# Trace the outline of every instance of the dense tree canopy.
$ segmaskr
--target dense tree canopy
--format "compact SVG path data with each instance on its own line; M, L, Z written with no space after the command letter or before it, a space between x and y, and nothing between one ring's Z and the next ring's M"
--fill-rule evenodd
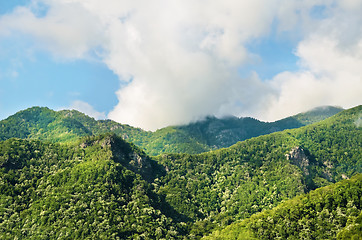
M249 139L226 148L200 154L165 154L155 157L150 157L135 145L125 141L115 133L90 136L84 132L92 127L91 123L98 124L103 122L91 122L82 130L85 136L78 140L55 142L51 141L27 140L16 138L0 141L0 239L96 239L198 239L213 232L212 237L229 236L235 233L252 238L263 239L271 238L310 239L335 237L346 238L356 236L361 232L361 175L335 185L331 185L362 172L362 129L359 124L362 114L362 106L342 112L324 121L296 129L287 130ZM35 134L35 130L30 127L32 120L19 121L18 125L30 134ZM240 222L222 231L217 231L235 222ZM64 114L81 114L73 111L65 111ZM49 127L53 120L43 124ZM49 119L54 112L49 110ZM312 191L325 186L322 190Z
M164 238L171 239L176 238L179 233L178 225L173 224L173 219L161 213L168 207L161 208L162 202L157 196L152 193L151 186L142 176L142 168L154 165L150 159L144 159L120 139L112 135L85 139L77 144L63 145L15 139L11 139L0 143L0 157L1 161L0 176L0 239L82 239L86 238L97 239L123 239ZM138 159L143 162L143 166L131 162ZM117 154L110 149L117 146ZM126 169L133 165L133 170ZM156 176L158 170L154 169Z
M216 231L212 234L204 239L264 239L360 239L362 235L362 174L358 174L350 179L326 187L320 188L309 193L294 198L284 202L272 209L258 213L247 219L239 223L235 223L220 231Z
M97 135L111 132L115 133L128 141L132 142L144 150L150 155L157 155L165 153L186 153L195 154L230 146L239 141L266 134L286 129L296 128L322 120L335 114L343 110L335 107L329 107L319 108L271 123L266 123L250 118L241 118L231 117L220 119L213 117L209 117L203 120L188 125L167 127L151 132L125 125L109 120L96 120L84 114L74 110L64 110L56 112L47 108L34 107L19 112L0 122L0 141L14 137L25 139L33 139L46 140L54 142L60 142L75 141L80 137Z

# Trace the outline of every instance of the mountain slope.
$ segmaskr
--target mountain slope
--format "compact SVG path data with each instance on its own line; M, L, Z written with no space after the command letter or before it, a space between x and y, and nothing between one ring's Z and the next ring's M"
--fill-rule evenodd
M360 239L362 235L362 174L358 174L349 180L345 180L329 186L318 189L307 194L296 197L283 203L272 209L256 214L240 223L233 224L221 231L216 231L211 235L204 239L266 239Z
M33 139L46 140L54 142L76 141L79 137L96 135L109 132L113 132L119 134L126 139L129 135L133 136L142 135L142 134L147 135L147 132L140 129L131 127L127 125L123 125L109 120L102 120L98 121L86 115L75 110L63 110L57 112L45 107L33 107L19 112L11 116L4 120L0 121L0 141L14 137L25 139Z
M213 117L206 118L205 120L183 126L178 126L174 127L177 131L184 132L192 138L197 140L198 142L203 143L212 149L217 149L231 146L237 142L245 140L254 137L288 129L298 128L307 125L318 122L334 115L343 110L343 109L337 107L327 106L325 107L318 107L307 112L298 114L275 122L263 122L253 118L245 117L247 118L228 117L220 119Z
M300 113L291 117L286 118L278 121L277 122L282 124L283 125L284 125L283 121L288 121L292 119L293 121L297 121L303 126L315 123L321 121L334 115L344 110L343 108L330 106L320 106L322 107L317 107L311 110L306 112Z
M362 128L356 124L362 116L362 105L340 113L319 123L292 130L288 130L254 138L238 143L229 148L197 155L179 154L167 154L157 157L158 162L166 167L167 173L156 180L156 189L158 194L164 195L167 202L179 212L198 222L191 231L192 236L202 236L207 230L219 225L227 225L234 221L246 218L257 212L274 207L282 201L341 180L362 172Z
M86 137L73 142L59 143L43 142L32 140L11 139L0 142L0 238L5 239L23 238L30 239L64 238L69 239L97 238L102 239L163 239L198 239L214 230L249 217L256 213L276 207L281 202L362 172L362 129L360 125L362 114L362 105L340 113L321 122L300 128L257 137L238 143L228 148L195 155L183 154L165 154L151 159L141 150L114 134ZM345 234L350 234L347 228Z
M0 239L115 239L160 238L175 239L179 233L178 226L173 223L173 219L165 215L172 211L159 197L152 192L152 187L148 182L162 172L158 165L133 146L112 135L108 135L83 139L75 144L63 145L16 139L12 139L0 142Z
M151 155L158 155L162 153L199 153L230 146L238 142L254 137L267 134L285 129L296 128L324 119L333 115L342 109L333 107L318 108L311 111L271 123L262 122L252 118L240 118L232 117L220 119L213 117L209 117L202 121L182 126L173 126L160 129L154 132L150 132L137 128L120 124L110 120L100 120L98 121L79 112L74 110L64 110L56 112L47 108L34 107L17 113L4 120L0 121L0 140L8 139L12 137L16 137L24 139L33 139L46 140L54 142L76 141L79 137L90 136L112 132L137 145Z

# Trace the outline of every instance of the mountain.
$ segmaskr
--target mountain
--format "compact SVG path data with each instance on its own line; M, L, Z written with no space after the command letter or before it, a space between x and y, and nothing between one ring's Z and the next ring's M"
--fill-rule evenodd
M56 142L76 141L79 137L88 136L92 136L109 132L115 133L128 141L132 142L151 155L158 155L162 153L199 153L231 146L236 142L282 130L296 128L322 120L343 110L340 108L330 106L317 108L305 113L300 114L284 119L272 123L262 122L252 118L243 118L231 117L219 119L214 117L208 117L201 121L181 126L172 126L160 129L154 132L145 131L141 129L122 124L109 120L100 120L98 121L79 112L74 110L64 110L56 112L47 108L34 107L19 112L0 122L0 141L14 137L25 139L32 139L45 140Z
M165 215L172 211L158 196L153 193L150 182L163 171L158 164L149 158L141 151L114 135L107 135L85 138L78 142L69 145L48 143L31 140L12 139L0 142L0 239L7 239L144 239L164 238L171 239L180 233L177 226L169 216Z
M282 202L297 196L351 177L358 173L362 173L362 129L360 125L362 114L362 105L339 113L332 117L317 123L296 129L287 130L257 137L240 142L230 147L196 155L184 154L165 154L155 157L149 157L135 145L128 143L116 134L108 134L96 136L86 136L75 141L59 143L35 140L9 139L0 142L0 239L118 239L198 239L218 229L250 217L254 214L274 208ZM359 214L362 206L355 203L356 210ZM328 215L333 222L336 215ZM359 219L351 219L352 223L358 223ZM354 234L350 232L348 227L345 234ZM346 190L346 196L352 195Z
M96 121L95 119L88 116L75 110L62 110L57 112L45 107L33 107L19 112L11 116L4 120L0 121L0 140L3 140L15 137L23 139L35 139L56 142L76 141L80 137L96 135L109 132L113 132L119 134L124 138L128 138L128 135L134 136L146 134L148 133L138 128L134 128L127 125L123 125L110 120L102 120Z
M232 117L234 116L219 119L215 117L208 117L204 120L182 126L176 126L172 128L176 130L174 131L182 132L201 143L205 144L209 149L216 149L228 147L236 143L236 142L271 133L288 129L298 128L307 125L318 122L334 115L343 110L342 108L328 106L316 108L304 113L297 114L297 115L273 122L263 122L253 118L248 117L242 118Z
M238 143L228 148L196 155L180 154L167 154L157 157L157 161L166 167L167 174L156 179L156 190L158 194L165 196L166 201L175 209L182 214L196 221L190 233L194 237L203 235L209 230L217 226L225 226L233 222L249 217L253 214L274 207L280 202L310 191L350 177L357 173L362 173L362 128L356 123L362 119L362 105L340 113L323 121L297 129L287 130L246 140Z
M240 223L235 223L220 231L216 231L211 235L202 239L208 240L226 239L327 239L361 239L362 233L362 214L361 210L362 204L362 174L358 174L352 178L329 186L318 189L307 194L299 196L284 202L272 209L258 213Z
M303 126L315 123L321 121L338 113L344 110L342 109L344 108L329 106L320 106L306 112L300 113L291 117L286 118L279 121L276 121L280 124L285 125L287 121L288 122L298 122Z

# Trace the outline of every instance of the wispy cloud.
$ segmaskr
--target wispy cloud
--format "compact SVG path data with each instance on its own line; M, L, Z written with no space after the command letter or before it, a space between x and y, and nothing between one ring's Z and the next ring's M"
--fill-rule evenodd
M276 76L269 82L278 92L269 103L266 113L261 113L260 116L264 116L269 119L276 119L320 105L340 105L346 108L361 104L362 100L362 30L361 26L362 22L362 16L356 13L362 11L362 1L341 1L339 5L328 10L330 16L326 19L320 20L315 23L315 28L310 32L299 42L296 53L300 60L300 70L295 72L282 72Z
M105 113L96 111L93 106L92 107L89 103L79 100L74 100L69 107L63 108L61 109L72 109L77 110L87 115L96 119L105 119L106 117Z
M362 28L362 0L334 1L323 0L305 1L290 0L220 1L185 0L173 1L160 0L152 1L128 1L110 0L106 1L86 0L37 0L48 5L47 11L42 17L35 14L36 5L18 8L13 13L0 17L0 37L22 34L34 37L34 47L52 52L54 56L72 59L77 58L86 58L90 54L95 54L113 70L125 84L117 91L118 103L108 116L115 120L148 129L155 129L166 125L183 123L194 120L209 114L221 115L225 114L250 115L266 120L273 120L320 105L340 105L347 107L360 104L362 88L362 67ZM251 72L250 77L241 78L238 71L248 62L256 57L246 48L247 44L270 35L275 30L282 38L285 34L296 42L296 53L300 60L300 70L293 72L283 72L268 80L260 79L257 74ZM319 7L316 14L315 6Z

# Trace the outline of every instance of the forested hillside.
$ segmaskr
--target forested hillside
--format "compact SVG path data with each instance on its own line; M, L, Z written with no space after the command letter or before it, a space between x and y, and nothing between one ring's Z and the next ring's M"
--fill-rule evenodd
M247 117L243 118L232 117L227 117L220 119L213 117L209 117L202 121L182 126L176 126L175 128L182 132L186 132L190 136L205 144L213 149L217 149L231 146L237 142L263 135L287 129L292 129L297 128L321 121L338 113L344 109L336 107L327 106L325 107L318 107L307 112L298 114L275 122L263 122L256 119Z
M358 174L350 179L325 187L315 190L307 194L296 197L280 204L275 208L258 213L240 223L235 223L221 231L216 231L211 235L202 239L208 240L247 239L361 239L362 235L362 174Z
M164 196L169 204L182 214L198 222L191 231L191 236L200 236L213 227L223 225L249 217L253 214L274 207L282 201L341 180L362 172L362 128L356 123L361 120L362 106L345 111L319 123L297 129L280 132L251 139L238 143L232 147L198 155L176 154L163 155L157 158L158 162L165 166L167 170L167 175L155 180L157 193Z
M172 239L181 234L178 226L169 215L173 212L158 196L153 193L150 182L162 172L157 163L150 159L135 147L112 135L101 136L83 139L75 144L63 145L16 139L7 140L0 143L0 239L150 239L161 238Z
M77 141L80 137L97 135L112 132L135 144L145 151L150 155L158 155L162 153L200 153L225 147L229 147L239 141L266 134L287 129L297 128L309 124L314 123L329 117L341 111L341 108L333 107L322 107L284 119L270 123L262 122L252 118L243 118L231 117L219 119L214 117L209 117L201 121L182 126L172 126L163 128L153 132L147 131L118 123L110 120L100 120L98 121L79 112L74 110L64 110L56 112L47 108L33 107L17 113L4 120L0 121L0 141L14 137L25 139L31 139L46 140L54 142L62 142Z
M54 111L45 107L34 107L19 112L11 116L4 120L0 121L0 141L14 137L24 139L32 139L45 140L55 142L77 141L80 137L96 135L104 133L113 132L119 134L124 138L129 138L129 136L140 136L147 135L147 132L140 129L131 127L127 125L123 125L110 120L104 120L96 121L95 119L88 116L75 110L70 110Z
M199 239L215 230L250 217L254 214L270 209L291 198L351 177L362 172L362 129L360 125L362 114L362 105L340 113L324 121L297 129L283 131L250 139L236 144L231 147L197 155L181 154L166 154L151 158L135 146L126 142L114 134L86 137L76 141L59 143L43 142L36 140L11 139L0 142L0 233L2 239L82 239L86 238L115 239L183 239ZM331 222L337 222L338 234L355 234L348 231L359 221L356 215L347 215L350 207L332 204L331 208L339 206L341 209L328 210L329 214L321 216L331 218ZM286 233L279 232L272 227L266 227L267 234L286 234L296 236L298 228L291 227ZM347 216L341 224L332 210ZM251 237L260 230L259 225L255 225L253 230L248 231ZM360 205L353 200L353 205L360 213ZM345 233L338 233L342 227ZM349 223L352 227L344 229ZM346 196L352 195L346 190ZM254 235L259 238L265 235ZM337 230L331 230L334 235Z

